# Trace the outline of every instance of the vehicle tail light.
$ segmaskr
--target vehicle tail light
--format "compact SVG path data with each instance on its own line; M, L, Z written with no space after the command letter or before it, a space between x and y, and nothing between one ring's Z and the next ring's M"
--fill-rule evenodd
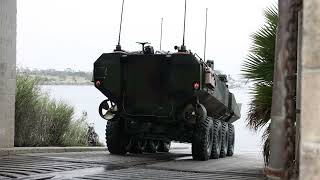
M195 90L199 90L200 88L200 83L197 81L193 83L193 89Z
M97 80L95 83L96 87L102 86L101 85L101 81Z

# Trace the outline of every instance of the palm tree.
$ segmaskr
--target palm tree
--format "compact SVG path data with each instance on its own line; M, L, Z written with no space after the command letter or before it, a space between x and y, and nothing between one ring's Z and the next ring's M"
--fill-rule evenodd
M257 131L263 128L267 127L264 132L262 137L264 141L263 151L265 162L265 164L268 164L269 156L269 148L270 118L272 99L273 72L274 70L275 46L277 25L278 21L278 16L277 9L274 5L264 10L265 21L266 21L264 25L254 33L252 35L252 43L247 57L243 64L241 69L243 76L253 82L253 86L250 90L252 97L249 107L247 122L248 127Z

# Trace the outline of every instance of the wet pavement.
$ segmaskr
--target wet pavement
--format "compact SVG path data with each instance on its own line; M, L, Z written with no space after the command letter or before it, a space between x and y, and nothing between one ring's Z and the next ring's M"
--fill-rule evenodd
M221 159L205 161L192 161L190 145L185 145L172 148L169 153L143 154L129 154L125 156L110 155L108 152L80 152L58 153L27 154L21 155L0 157L0 179L88 179L92 180L111 179L198 179L241 179L246 180L261 179L265 179L262 174L263 162L260 152L254 152L246 151L236 152L234 156Z

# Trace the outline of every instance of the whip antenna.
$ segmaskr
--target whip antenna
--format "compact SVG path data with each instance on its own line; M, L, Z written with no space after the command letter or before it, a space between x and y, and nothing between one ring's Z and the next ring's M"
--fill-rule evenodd
M123 17L124 3L125 0L123 0L122 3L121 17L120 22L119 34L118 43L116 47L116 51L121 51L121 44L120 46L121 37L122 25Z
M206 8L206 13L205 28L205 34L204 49L204 62L206 59L206 52L207 38L207 20L208 12L208 8Z
M161 18L161 27L160 40L160 52L162 49L162 42L163 28L163 18Z
M186 51L185 40L185 36L186 22L186 18L187 4L187 0L185 0L185 4L184 17L184 21L183 36L183 43L181 47L181 51Z

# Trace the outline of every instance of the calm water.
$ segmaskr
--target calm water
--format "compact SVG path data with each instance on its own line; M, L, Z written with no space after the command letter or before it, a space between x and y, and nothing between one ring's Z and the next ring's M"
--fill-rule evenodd
M85 110L88 114L88 122L93 123L97 133L98 133L101 142L105 142L104 137L105 131L106 121L101 118L98 113L98 107L101 101L105 99L104 95L102 94L92 86L42 86L43 90L48 92L52 97L56 99L60 99L72 105L76 108L76 112L78 116ZM235 151L261 151L262 146L261 136L262 132L255 133L247 128L245 122L246 117L246 113L248 109L248 103L250 98L247 90L243 89L239 90L234 89L230 91L232 91L235 95L236 98L239 103L242 103L242 107L241 112L242 116L241 119L234 123L235 127L236 135L236 140Z

